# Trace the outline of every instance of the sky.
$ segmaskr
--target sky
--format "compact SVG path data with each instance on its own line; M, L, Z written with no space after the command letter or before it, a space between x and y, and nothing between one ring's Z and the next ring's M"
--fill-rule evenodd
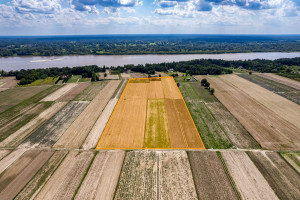
M300 34L300 0L0 0L0 35L71 35L94 34Z

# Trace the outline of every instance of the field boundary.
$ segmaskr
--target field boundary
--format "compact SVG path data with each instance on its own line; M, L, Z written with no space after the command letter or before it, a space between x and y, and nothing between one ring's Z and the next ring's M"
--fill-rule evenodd
M109 119L105 127L97 144L96 149L97 150L103 150L122 149L130 149L134 150L141 149L151 149L155 150L156 149L160 149L165 150L163 149L170 150L191 149L197 149L204 150L205 148L205 146L202 140L197 128L191 115L184 99L175 81L174 77L151 77L147 78L132 78L128 79L128 80L125 87L124 88L121 95L120 96L116 105L113 110L112 114L111 114ZM138 148L103 148L99 147L101 141L104 135L114 113L129 83L132 83L129 81L140 80L144 80L148 79L149 80L161 79L163 78L171 78L176 86L181 97L184 103L186 109L193 123L193 125L196 131L203 148L144 148L146 147Z

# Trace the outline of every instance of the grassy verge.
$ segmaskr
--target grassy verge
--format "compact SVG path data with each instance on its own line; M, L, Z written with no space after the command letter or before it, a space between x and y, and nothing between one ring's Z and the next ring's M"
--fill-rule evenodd
M181 82L180 90L185 100L187 106L191 114L200 135L206 148L222 149L226 149L232 147L233 145L227 137L225 136L224 129L220 123L216 120L214 116L209 109L205 104L205 102L215 102L218 100L214 96L209 94L207 90L206 90L200 86L199 90L201 91L196 91L192 84L196 84L197 88L200 83L198 82L189 83L187 82Z
M59 77L48 77L45 79L39 79L27 85L22 85L22 87L25 86L34 86L49 85L53 85L58 81Z
M74 83L79 82L80 79L82 79L82 76L80 75L73 75L68 79L67 83Z
M293 79L297 81L300 81L300 73L279 73L276 75L278 75L288 78Z

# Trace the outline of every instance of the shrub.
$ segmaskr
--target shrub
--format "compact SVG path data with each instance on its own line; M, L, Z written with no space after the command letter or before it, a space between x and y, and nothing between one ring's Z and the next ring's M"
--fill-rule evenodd
M201 85L204 86L205 84L206 82L207 84L207 78L206 80L205 78L201 80Z

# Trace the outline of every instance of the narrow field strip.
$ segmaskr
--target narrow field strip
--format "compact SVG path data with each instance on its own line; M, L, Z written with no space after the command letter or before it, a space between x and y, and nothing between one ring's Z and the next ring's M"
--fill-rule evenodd
M11 150L0 150L0 162L2 159L3 158L11 152Z
M35 175L18 194L14 199L16 200L27 199L33 199L49 179L52 173L54 172L65 157L68 152L66 151L56 151L40 169Z
M3 172L12 164L20 157L25 153L23 152L27 152L26 151L25 149L18 149L13 151L5 157L0 161L0 175Z
M228 179L225 171L216 153L212 151L189 151L188 154L195 183L197 192L199 199L238 199L233 188L232 187Z
M288 165L285 161L278 153L274 152L249 152L248 154L256 166L261 172L269 183L280 199L291 200L296 199L300 199L300 176L293 168Z
M116 148L127 149L140 149L163 148L204 148L203 144L195 126L178 88L173 78L169 77L163 78L152 78L130 79L127 84L100 138L97 149L112 149Z
M91 149L96 147L99 140L105 128L114 109L125 86L127 82L128 81L124 81L119 84L118 88L115 92L112 99L108 102L101 114L100 116L94 125L92 129L85 140L82 146L83 149Z
M76 189L79 185L94 155L94 152L87 152L71 151L63 161L59 167L47 182L34 199L40 200L65 199L71 199L73 196Z
M87 106L89 102L70 102L64 107L49 120L27 138L19 147L22 148L26 148L47 147L51 147L61 136L65 131L79 115L86 107Z
M105 86L110 82L108 81L101 81L99 82L92 82L92 84L88 87L85 89L80 93L72 100L76 101L92 101L103 88Z
M286 153L281 153L281 154L288 163L300 174L300 153L288 153L284 152Z
M0 199L13 199L22 189L30 180L44 164L52 155L55 152L51 151L38 151L32 152L28 151L14 164L6 171L2 174L0 176L0 186L1 190L0 195ZM6 181L5 182L6 187L2 189L2 180ZM18 172L20 173L16 173L16 168L21 170ZM28 163L29 164L24 164L24 163ZM22 166L22 168L19 167ZM16 176L14 175L17 174Z
M260 172L256 167L248 156L245 152L237 151L225 151L220 153L225 161L229 171L243 199L249 199L274 200L279 199L268 183Z
M265 89L260 86L253 83L235 75L223 75L225 76L220 76L220 78L238 88L269 109L288 122L289 122L298 128L298 132L300 133L300 109L299 105L284 98L272 92Z
M232 85L222 78L216 77L207 77L212 86L216 89L215 95L222 103L235 117L258 142L263 148L272 149L300 149L300 139L299 130L292 124L283 119L254 99L238 88Z
M270 73L262 73L264 74L258 73L260 74L256 74L256 75L272 80L286 85L294 88L298 90L300 90L300 83L298 81L290 79L285 77Z
M55 101L57 100L68 92L73 88L77 86L78 86L78 84L72 83L68 84L63 85L63 87L54 92L43 99L40 101Z
M91 130L107 104L111 98L114 92L120 83L120 81L110 81L99 93L94 99L76 119L57 142L54 144L54 148L80 148L83 143Z
M125 155L125 151L100 151L96 156L91 167L80 188L77 194L74 199L82 200L85 199L87 200L92 199L99 199L112 200L115 192L123 162Z
M92 84L91 82L86 82L88 83L83 83L79 84L75 87L70 90L65 94L59 98L58 97L57 101L70 101L72 100L79 94Z
M47 109L42 112L35 118L26 124L8 137L3 141L0 143L0 147L5 147L14 148L18 146L22 142L35 130L41 125L45 123L47 121L62 108L68 103L66 102L57 102L52 105Z

